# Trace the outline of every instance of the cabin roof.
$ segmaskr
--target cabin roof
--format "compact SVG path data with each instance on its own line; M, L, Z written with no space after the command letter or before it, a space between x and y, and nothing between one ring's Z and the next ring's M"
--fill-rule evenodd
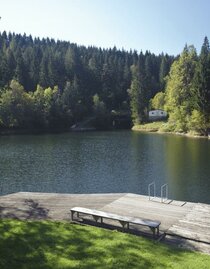
M155 110L151 110L148 112L158 111L160 111L167 112L161 109L156 109Z

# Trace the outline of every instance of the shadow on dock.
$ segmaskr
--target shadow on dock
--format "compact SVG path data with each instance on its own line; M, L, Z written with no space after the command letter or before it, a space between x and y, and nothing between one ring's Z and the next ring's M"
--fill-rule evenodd
M0 206L0 218L11 218L15 219L36 220L40 220L49 219L48 213L49 211L50 210L39 205L40 204L32 199L25 199L21 206L21 207L13 205L6 205Z
M3 196L0 196L0 218L11 218L25 220L61 220L70 221L70 208L77 206L84 207L127 216L160 221L160 233L162 241L169 244L183 248L192 250L201 251L210 254L210 205L197 203L193 203L178 201L172 201L164 203L148 200L148 196L127 193L115 194L69 194L47 193L37 193L21 192ZM146 229L140 226L134 227L129 232L137 235L152 236ZM112 229L120 229L120 224L118 228L115 223L109 222L101 227ZM92 222L91 225L97 225Z

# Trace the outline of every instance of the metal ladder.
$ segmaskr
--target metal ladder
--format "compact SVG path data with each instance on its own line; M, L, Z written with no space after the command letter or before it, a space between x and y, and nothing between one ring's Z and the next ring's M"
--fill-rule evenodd
M168 184L163 184L161 187L161 203L163 203L168 200ZM164 195L165 192L165 197Z
M156 185L154 181L148 185L148 199L151 200L155 199L156 195ZM168 184L163 184L161 187L161 203L163 203L168 200ZM150 194L154 193L153 194L153 195Z
M151 200L155 198L156 196L156 186L154 181L148 185L148 194L149 200ZM153 187L153 196L151 196L151 187Z

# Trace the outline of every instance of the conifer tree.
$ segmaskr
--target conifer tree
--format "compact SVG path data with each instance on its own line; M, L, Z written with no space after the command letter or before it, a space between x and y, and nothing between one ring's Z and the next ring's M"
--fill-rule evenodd
M132 74L131 87L129 91L130 97L130 102L132 115L133 123L135 124L139 124L145 122L147 118L147 109L148 103L146 90L146 77L145 72L142 67L132 65L131 70Z
M202 46L201 51L199 58L198 65L196 71L194 82L194 86L198 92L199 94L199 99L198 101L199 109L204 115L207 121L210 114L210 51L209 42L207 37L205 37L204 42Z

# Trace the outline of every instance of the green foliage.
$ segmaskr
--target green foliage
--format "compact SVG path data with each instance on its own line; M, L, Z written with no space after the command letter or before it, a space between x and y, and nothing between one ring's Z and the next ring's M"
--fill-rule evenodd
M148 100L146 96L147 92L146 91L146 77L145 73L143 69L137 66L132 66L131 69L132 73L132 77L131 88L129 91L130 97L131 110L132 114L133 122L136 125L145 122L146 120L147 115L146 114L147 112Z
M54 129L59 126L63 127L69 121L70 117L63 108L63 106L59 92L58 87L44 89L38 85L36 91L28 93L24 91L23 87L16 80L12 80L9 87L2 92L0 96L0 111L1 127L7 128L18 129Z
M169 129L176 132L189 132L189 131L201 134L206 134L209 123L210 104L210 52L208 40L206 37L202 47L200 56L198 58L195 50L193 46L187 47L187 45L177 61L173 62L167 81L165 103L165 108L169 113Z
M169 122L165 122L167 123L162 124L159 129L160 132L170 132L168 133L172 132L175 132L175 127L176 127L173 123Z
M30 221L8 220L1 220L0 225L0 251L1 255L0 264L0 269L12 269L17 268L21 269L25 268L36 269L46 268L50 269L67 268L90 269L94 268L107 269L119 268L122 269L140 268L144 269L153 268L159 269L166 268L182 269L183 268L198 269L210 268L210 257L201 253L191 252L176 248L149 240L144 238L131 235L124 233L97 228L61 222L45 221Z
M105 105L103 101L100 101L100 99L98 95L99 94L95 94L93 97L93 109L95 113L95 115L103 115L107 112L106 111Z
M165 93L161 92L158 92L150 101L150 105L151 109L162 109L162 110L164 109L165 101Z
M168 112L173 112L174 108L181 106L184 106L187 112L190 113L191 109L195 104L193 104L194 97L193 86L192 88L193 79L195 72L197 56L194 47L185 47L185 48L179 59L172 64L169 75L167 80L166 93L166 103L165 107Z
M208 38L206 36L199 57L193 46L186 46L180 56L174 62L174 57L164 54L156 56L148 51L139 54L135 51L128 52L123 50L97 48L80 46L68 42L58 41L49 38L43 39L35 38L3 32L0 36L0 121L1 129L11 129L47 130L68 128L73 124L84 121L89 117L97 118L99 123L103 122L109 129L112 110L132 114L133 124L146 123L149 106L155 109L163 109L168 111L170 121L161 128L174 131L183 132L193 131L202 133L206 133L209 125L210 111L210 50Z
M185 132L184 133L188 131L187 125L189 116L187 113L186 108L185 106L179 106L174 109L173 113L170 114L169 123L171 125L173 125L173 131L181 133Z
M137 131L141 131L156 132L160 130L165 123L166 122L158 121L156 122L148 123L134 126L132 129L133 130Z
M199 97L197 101L198 105L198 109L203 113L207 121L210 113L210 51L209 42L207 37L205 37L204 42L202 46L195 75L194 80L194 88L197 90Z
M193 110L191 115L188 121L188 126L189 130L193 131L199 134L206 134L207 132L208 125L206 121L206 119L203 113L197 110Z
M171 61L170 57L166 54L167 55L162 55L161 63L160 65L159 76L160 84L160 88L162 91L165 87L166 80L166 76L168 75L170 69Z
M110 127L110 114L109 116L105 105L103 101L101 101L97 93L93 97L93 111L95 119L94 120L94 127L96 127L98 129L105 129Z
M92 117L93 109L93 99L94 93L98 95L106 108L106 116L109 117L112 110L118 111L123 109L125 103L130 107L129 101L128 88L131 88L131 66L134 65L138 66L140 74L136 74L140 84L139 97L143 101L139 101L142 107L147 107L149 99L155 95L160 88L160 81L159 74L162 58L165 57L165 62L170 65L173 57L162 55L157 56L149 52L139 54L135 51L128 52L123 50L111 49L104 49L92 47L86 47L63 41L57 41L48 38L40 40L38 37L34 39L30 36L13 34L4 32L0 34L0 89L4 88L8 95L8 86L11 80L16 80L22 85L28 97L32 100L30 116L31 117L30 125L32 129L41 128L41 129L66 127L83 120L87 117ZM9 110L7 110L11 115L7 115L9 123L5 121L5 116L2 124L6 129L15 126L18 128L29 128L19 120L15 119ZM145 112L140 107L139 114L143 121ZM48 89L48 96L43 92ZM129 110L126 105L125 111ZM38 86L44 89L40 88L37 93ZM7 99L12 98L11 94ZM53 89L57 86L57 91Z
M30 119L32 104L32 100L31 96L26 93L23 88L17 81L13 80L12 80L8 89L1 94L0 103L0 116L2 123L2 125L9 128L26 127L30 126Z
M171 69L169 75L167 79L166 93L165 102L165 108L169 113L169 121L170 125L174 125L174 130L177 132L184 132L188 131L189 126L188 121L190 117L193 110L197 108L198 99L199 97L198 92L195 88L193 82L197 65L197 55L195 50L193 46L188 47L186 46L183 51L178 60L177 60L172 64Z

